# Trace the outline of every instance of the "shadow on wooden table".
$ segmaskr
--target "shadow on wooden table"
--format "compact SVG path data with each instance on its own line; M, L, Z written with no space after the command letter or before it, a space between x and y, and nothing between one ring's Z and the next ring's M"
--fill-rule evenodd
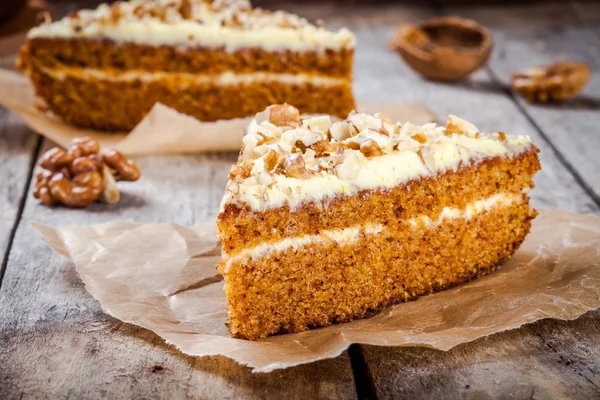
M153 332L121 321L111 317L107 317L107 327L112 335L119 334L130 338L134 341L145 341L165 355L167 360L172 359L185 362L189 368L190 381L193 381L193 375L210 375L211 379L235 387L241 396L246 392L255 396L259 393L269 398L289 391L290 385L302 387L303 394L307 394L310 399L329 395L326 382L331 381L337 384L341 381L346 381L350 393L354 392L354 385L349 358L346 352L336 358L290 368L275 371L271 373L252 373L250 368L239 364L232 360L222 356L194 357L183 354L174 347L165 343L160 337ZM154 375L169 375L174 373L169 365L176 365L182 362L166 362L162 363L150 362L145 366L145 372ZM316 382L315 376L319 376L320 383Z
M573 110L592 111L600 111L600 98L596 98L582 95L575 98L570 101L563 103L557 103L537 104L538 107L542 107L550 109L562 110L565 109Z
M364 352L379 394L383 398L439 399L447 397L448 393L457 398L494 398L501 394L502 398L596 398L600 391L600 309L586 313L574 321L565 321L548 319L525 325L521 328L500 333L460 345L446 352L423 348L404 348L365 346Z

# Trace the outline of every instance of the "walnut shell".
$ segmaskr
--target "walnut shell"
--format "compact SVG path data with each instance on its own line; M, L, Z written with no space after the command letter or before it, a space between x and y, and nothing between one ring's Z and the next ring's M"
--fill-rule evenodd
M391 49L397 52L412 69L429 79L443 81L460 81L478 69L488 60L492 47L493 41L490 32L482 25L472 20L451 16L431 19L419 25L406 24L398 27L389 43Z

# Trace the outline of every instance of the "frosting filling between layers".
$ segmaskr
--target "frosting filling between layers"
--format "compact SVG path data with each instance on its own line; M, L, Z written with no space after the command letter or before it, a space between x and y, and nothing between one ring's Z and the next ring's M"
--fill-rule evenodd
M240 73L228 72L212 75L206 75L178 72L153 72L137 71L115 72L100 69L88 68L61 67L57 69L38 66L46 75L58 80L63 80L69 77L86 80L90 79L114 82L130 82L135 81L150 82L168 79L173 79L178 86L184 87L191 84L208 84L222 86L243 84L277 82L288 84L310 84L316 86L330 86L345 85L349 83L348 79L328 77L324 76L303 74L289 74L258 72L250 73Z
M378 234L386 229L384 225L371 223L364 225L356 225L348 228L327 230L315 235L307 235L296 237L286 238L273 243L264 243L251 248L247 248L229 258L225 252L222 257L226 262L223 273L227 273L233 263L249 259L263 258L275 253L283 252L291 249L295 251L311 244L326 244L332 241L344 246L352 244L364 236ZM461 218L468 220L479 214L498 208L509 206L514 203L523 201L523 196L519 194L507 193L499 193L484 199L478 200L469 204L463 209L445 207L436 220L432 220L429 216L419 216L406 221L415 229L428 229L436 226L446 221Z

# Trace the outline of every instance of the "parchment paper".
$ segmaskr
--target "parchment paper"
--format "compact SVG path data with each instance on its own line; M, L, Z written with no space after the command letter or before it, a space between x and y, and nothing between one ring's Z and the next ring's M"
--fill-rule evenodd
M0 104L21 117L31 129L65 147L76 137L89 136L99 141L102 146L114 148L128 155L170 154L215 151L239 150L244 130L250 119L243 118L213 122L202 122L192 117L180 113L159 103L156 104L148 114L131 132L111 133L79 128L64 123L61 119L49 112L40 111L35 105L37 100L28 78L23 74L5 69L0 69ZM397 121L409 121L416 124L422 124L435 121L435 116L430 110L419 104L400 102L393 102L384 104L364 104L359 106L360 110L375 112L384 112Z
M54 229L38 225L34 226L57 252L72 260L88 291L96 298L107 313L123 321L152 330L184 353L195 356L222 355L253 368L257 372L265 372L337 356L353 343L394 346L421 346L445 350L490 334L514 328L543 318L572 319L600 306L600 218L557 211L546 211L535 219L531 233L513 258L493 274L455 288L394 306L371 318L295 334L275 336L264 341L254 342L230 338L225 327L227 316L222 280L215 269L221 251L213 223L187 227L170 224L140 224L117 222L107 224Z

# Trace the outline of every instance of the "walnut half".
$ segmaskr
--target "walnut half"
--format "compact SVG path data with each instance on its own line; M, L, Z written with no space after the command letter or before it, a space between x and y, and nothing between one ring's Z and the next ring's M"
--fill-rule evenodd
M563 61L547 66L543 66L533 67L521 72L513 74L511 81L511 85L514 91L518 92L531 102L559 102L568 100L576 96L582 89L589 79L591 73L589 67L582 63Z
M50 149L40 158L39 165L41 169L36 175L36 181L33 195L44 204L49 205L60 203L70 207L85 207L98 200L113 204L119 200L119 193L115 185L116 180L136 181L140 176L139 170L133 161L127 159L120 153L114 150L107 150L100 154L100 145L94 140L86 137L73 140L67 151L59 148Z

